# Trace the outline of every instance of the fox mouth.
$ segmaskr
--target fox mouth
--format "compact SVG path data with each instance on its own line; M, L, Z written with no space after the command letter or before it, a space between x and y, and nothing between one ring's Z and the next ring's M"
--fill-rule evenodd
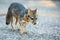
M36 23L32 24L35 25L36 25Z

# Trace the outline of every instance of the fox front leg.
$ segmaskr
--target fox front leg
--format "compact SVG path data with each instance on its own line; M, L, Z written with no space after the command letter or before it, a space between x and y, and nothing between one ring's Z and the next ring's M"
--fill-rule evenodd
M26 29L26 22L22 21L21 24L21 32L20 30L21 34L27 34Z

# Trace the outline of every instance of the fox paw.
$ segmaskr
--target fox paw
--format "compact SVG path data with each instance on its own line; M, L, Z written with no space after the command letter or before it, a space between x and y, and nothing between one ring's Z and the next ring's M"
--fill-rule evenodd
M27 32L23 32L23 34L27 34Z
M16 30L12 29L12 33L13 32Z
M27 34L27 32L21 32L21 34Z

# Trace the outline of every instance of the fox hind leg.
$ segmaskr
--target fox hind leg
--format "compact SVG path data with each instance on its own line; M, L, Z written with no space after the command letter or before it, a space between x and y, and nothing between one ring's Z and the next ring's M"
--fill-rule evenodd
M13 21L13 17L11 17L11 21L12 31L14 32Z
M19 17L16 17L16 21L15 26L16 24L16 30L20 30L18 28Z

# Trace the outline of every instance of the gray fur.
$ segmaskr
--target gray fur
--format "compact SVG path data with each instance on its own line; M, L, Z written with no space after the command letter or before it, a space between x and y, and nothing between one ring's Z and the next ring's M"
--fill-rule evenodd
M9 14L20 16L20 18L21 18L25 17L23 16L28 13L28 10L22 5L18 3L12 3L9 8L8 11L9 12L11 13ZM20 20L21 20L22 19L20 19Z

